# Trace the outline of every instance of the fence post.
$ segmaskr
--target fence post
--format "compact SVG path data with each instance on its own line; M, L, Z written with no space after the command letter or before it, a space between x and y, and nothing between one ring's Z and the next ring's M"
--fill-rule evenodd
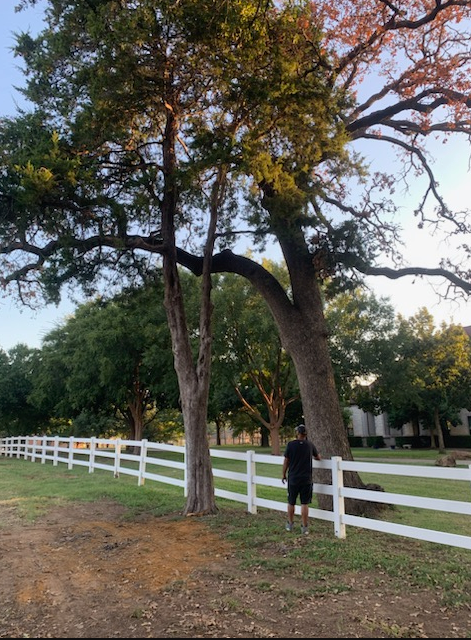
M41 464L45 464L46 462L46 458L48 442L48 437L46 436L42 436L41 441L41 451L40 449ZM36 455L37 451L36 442L36 438L33 438L33 455L32 459L34 462Z
M145 482L146 459L147 455L147 446L148 440L144 438L141 442L140 460L139 465L138 486L143 486Z
M57 466L58 464L59 444L59 436L55 436L54 439L53 459L53 466Z
M30 460L33 462L37 461L36 460L37 451L36 440L36 436L33 436L33 437L27 440L27 449L29 450L30 456Z
M68 462L68 468L70 471L73 467L74 455L74 437L70 435L69 439L69 443Z
M90 442L89 463L89 473L93 473L94 469L95 457L95 437L91 437Z
M114 472L114 477L117 478L119 477L120 457L121 453L121 440L117 437L115 444L115 451Z
M184 458L184 497L187 498L188 496L188 470L187 457L188 459L187 452L187 444L185 441Z
M344 485L343 480L343 473L340 468L340 464L343 459L339 456L331 457L332 463L332 477L333 497L334 529L336 537L343 539L346 537L346 528L343 522L343 517L345 514L345 502L343 496L340 495Z
M256 495L255 472L255 457L254 459L255 452L252 450L248 450L247 453L246 466L247 480L247 484L248 512L252 514L257 514L257 508L255 503Z

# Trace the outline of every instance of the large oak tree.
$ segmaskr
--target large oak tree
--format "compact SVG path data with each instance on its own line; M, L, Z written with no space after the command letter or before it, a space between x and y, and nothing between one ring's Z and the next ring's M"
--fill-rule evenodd
M4 285L16 283L25 298L37 285L53 297L65 281L77 281L89 288L98 274L130 279L146 270L152 254L163 257L167 311L181 393L190 468L187 513L215 511L205 424L210 368L211 272L234 272L248 279L263 295L275 319L283 346L295 364L307 427L325 457L336 455L351 459L334 380L320 286L327 279L334 287L357 285L365 274L395 278L412 274L438 275L467 293L471 286L471 275L465 262L437 264L435 269L402 266L396 245L399 235L393 189L398 180L425 178L424 192L413 212L420 226L445 224L452 233L468 233L465 212L452 212L442 197L426 145L429 138L469 135L471 82L468 28L471 0L328 1L210 0L48 0L46 13L47 27L36 39L20 36L17 51L25 60L28 76L27 95L37 110L2 125L0 244ZM178 262L203 278L198 355L191 352L177 267ZM254 245L275 239L282 252L291 279L288 290L257 261L235 253L236 241L243 233ZM396 152L402 157L399 176L383 175L362 161L358 142L375 143L378 156ZM363 485L355 473L345 479L350 486Z

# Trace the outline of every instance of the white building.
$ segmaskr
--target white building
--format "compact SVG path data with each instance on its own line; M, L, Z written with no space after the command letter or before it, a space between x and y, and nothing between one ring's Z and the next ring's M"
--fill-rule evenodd
M391 428L388 423L387 413L376 415L364 411L354 404L350 409L351 417L351 435L363 438L363 446L367 446L369 437L382 436L386 446L391 447L396 446L396 438L402 436L414 436L413 427L411 423L404 424L401 429ZM471 412L466 409L462 409L460 413L460 424L450 427L450 436L469 436L471 433ZM429 430L420 426L419 436L430 436Z

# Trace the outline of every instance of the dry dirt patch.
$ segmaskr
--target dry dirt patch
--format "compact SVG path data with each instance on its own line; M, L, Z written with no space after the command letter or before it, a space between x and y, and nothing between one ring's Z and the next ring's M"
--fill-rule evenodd
M304 585L288 575L279 576L262 567L243 569L227 543L208 527L204 520L179 516L128 521L122 508L114 503L101 502L90 504L74 503L56 508L30 526L20 522L11 506L0 504L0 637L17 638L268 638L272 637L365 638L471 638L471 615L468 608L453 612L440 608L438 594L410 590L406 583L401 593L388 577L366 572L342 577L349 590L337 593L319 591L318 595L303 595ZM286 536L280 518L280 542L264 551L268 561L288 545L296 545L300 551L310 540L299 536ZM254 517L238 513L240 518Z
M123 520L124 510L114 503L75 504L54 510L33 525L23 525L13 517L11 506L0 510L5 515L0 532L1 580L0 587L0 601L3 605L0 637L126 637L143 614L144 608L156 598L164 585L187 581L193 570L219 560L228 549L200 520L154 518L139 522L131 522Z

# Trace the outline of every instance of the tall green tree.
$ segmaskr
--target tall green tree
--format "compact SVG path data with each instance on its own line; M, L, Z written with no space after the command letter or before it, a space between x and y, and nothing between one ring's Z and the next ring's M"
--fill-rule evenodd
M156 410L178 405L178 389L172 363L170 338L163 303L162 287L155 282L151 285L135 291L128 291L110 300L100 300L80 305L74 314L65 321L63 325L46 335L41 352L41 365L35 375L31 399L39 406L46 406L58 417L76 419L85 413L119 418L129 439L141 441L146 424L153 420Z
M420 433L419 428L421 424L429 430L431 438L431 446L435 447L435 436L437 436L440 453L446 451L443 432L448 423L456 424L460 409L471 407L471 343L468 336L461 326L441 324L439 328L435 327L431 314L424 308L408 320L400 316L396 335L391 337L391 359L384 361L382 372L373 385L370 399L376 406L376 411L387 411L393 427L402 427L406 422L411 422L416 436Z
M457 233L470 232L465 212L454 212L443 199L425 146L429 138L470 135L470 55L466 22L471 16L471 0L428 1L296 2L203 0L118 2L114 0L49 0L46 5L46 29L36 39L21 35L17 50L27 64L27 94L37 111L2 125L0 191L2 204L0 230L3 282L44 287L53 299L62 283L74 278L89 289L96 275L135 278L148 268L149 256L162 254L166 288L166 304L185 423L190 479L186 512L202 513L216 510L205 428L210 368L211 272L234 272L248 279L264 297L277 324L282 346L291 357L298 377L306 424L323 454L351 459L329 353L321 287L326 280L337 286L356 286L365 274L395 278L416 274L445 277L455 287L470 291L470 276L465 262L437 264L436 268L402 267L396 243L400 235L395 214L403 202L394 200L394 185L409 178L423 187L423 196L411 212L425 229L429 221ZM231 252L241 232L255 244L276 239L291 277L288 290L257 261ZM194 359L188 333L177 262L203 278L198 353ZM398 176L369 169L356 145L363 140L383 158L389 146L400 155ZM347 474L347 485L363 486L357 474ZM319 497L323 506L328 506L328 496Z

